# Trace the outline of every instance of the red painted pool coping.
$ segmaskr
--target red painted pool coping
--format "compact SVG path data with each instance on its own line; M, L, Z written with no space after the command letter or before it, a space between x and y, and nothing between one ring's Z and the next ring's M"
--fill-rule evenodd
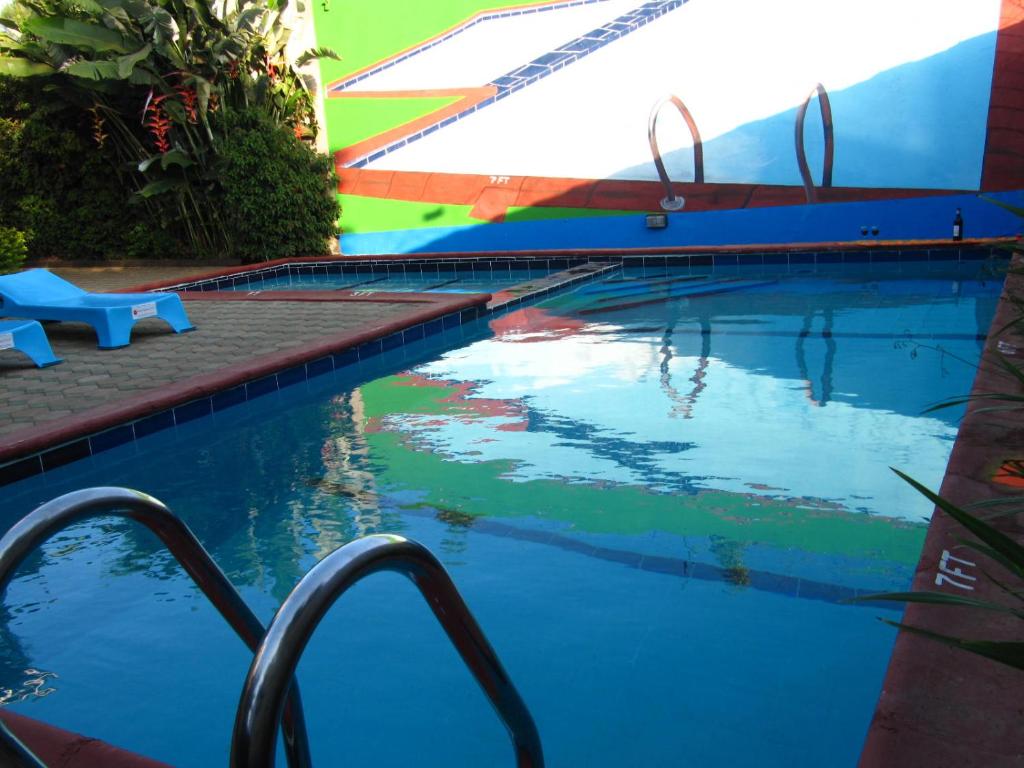
M412 311L397 318L363 329L335 335L287 350L256 357L243 364L200 375L130 398L63 419L51 426L26 428L0 438L0 463L32 455L46 449L178 406L291 367L317 359L449 314L473 307L484 307L491 294L379 294L357 297L337 292L271 292L249 295L239 292L210 293L204 294L181 294L188 301L307 301L408 303Z
M994 767L1024 765L1024 734L1020 727L1024 706L1024 673L1011 668L909 633L899 632L860 762L860 768L919 766ZM1024 444L1024 412L981 413L992 401L970 403L957 437L939 494L960 506L996 498L1016 497L1024 501L1024 490L996 483L996 478L1006 460L1021 455ZM959 544L970 535L945 513L935 510L911 588L915 591L934 591L1000 602L1005 599L999 589L986 580L983 569L1002 579L1003 569ZM903 622L947 635L984 640L1020 640L1020 620L987 611L908 603ZM988 339L972 392L1021 392L1021 386L1000 369L993 354L1000 340L1014 344L1024 353L1024 337L1004 333ZM1019 296L1024 289L1024 277L1009 275L991 329L1001 329L1019 315L1008 298L1011 291ZM1003 517L993 524L1018 541L1024 541L1024 528L1011 517ZM975 565L948 561L941 585L936 585L944 550ZM950 584L950 579L976 588L967 591ZM958 567L966 577L953 572Z
M169 765L113 746L105 742L64 730L37 720L7 711L0 711L0 717L15 736L50 768L172 768Z

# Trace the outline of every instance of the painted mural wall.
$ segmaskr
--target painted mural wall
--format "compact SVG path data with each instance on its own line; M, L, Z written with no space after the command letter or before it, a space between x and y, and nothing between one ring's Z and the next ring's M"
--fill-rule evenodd
M399 0L323 0L314 7L318 41L341 52L344 61L322 63L328 139L340 180L344 253L482 251L581 248L629 248L950 237L956 207L963 209L969 237L1015 233L1016 219L977 196L982 191L1019 202L1024 180L1024 135L1019 124L1024 72L1017 59L1024 47L1024 4L1019 0L582 0L495 4L495 0L440 0L415 4ZM669 227L646 230L644 212L668 211Z

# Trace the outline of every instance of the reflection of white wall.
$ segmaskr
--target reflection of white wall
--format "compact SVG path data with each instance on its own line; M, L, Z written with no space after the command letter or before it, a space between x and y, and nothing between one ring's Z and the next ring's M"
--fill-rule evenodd
M346 92L467 87L481 86L580 36L638 6L638 0L602 0L593 4L560 8L508 18L482 21L435 47L403 61L348 88Z
M646 138L647 115L654 102L668 92L681 96L695 115L705 144L751 123L795 108L819 80L834 94L906 63L922 60L997 29L1001 0L865 0L855 3L839 0L692 0L686 5L491 107L386 156L370 166L383 169L588 178L656 179ZM922 91L919 82L903 83L899 77L880 83L885 110L865 101L869 116L837 114L837 184L976 188L980 171L995 36L971 69ZM788 122L782 138L740 135L721 150L734 156L705 155L708 181L799 183L792 147L792 126ZM859 162L844 162L843 151L867 152L872 145L895 147L906 161L902 168L889 160L860 179ZM664 153L691 144L681 120L666 112L658 131ZM689 151L668 157L673 178L693 178ZM808 124L809 148L820 142L820 121L813 109ZM433 87L467 84L462 75L457 82L434 82ZM950 164L946 157L955 157L953 173L936 167Z
M670 418L674 404L661 385L657 342L620 340L610 344L594 337L577 336L542 342L509 344L490 339L417 369L420 373L454 380L483 382L474 397L504 399L527 398L531 409L596 429L596 437L640 445L657 441L696 444L692 449L647 456L657 471L692 478L699 487L749 493L753 483L780 488L785 496L822 498L887 516L919 521L930 514L930 505L887 469L894 464L934 488L941 482L955 430L937 419L909 416L832 401L824 408L814 407L806 396L803 382L751 373L712 358L691 419ZM464 461L514 459L519 465L512 476L517 479L564 477L581 480L644 483L643 472L596 452L586 439L574 440L548 432L495 432L502 419L439 419L432 414L430 427L421 430L416 417L389 420L388 427L412 432L435 449ZM674 388L686 394L699 359L677 356L669 363ZM907 361L904 353L883 343L878 345L877 368ZM787 344L784 354L791 355L791 340L775 341L765 338L757 343Z

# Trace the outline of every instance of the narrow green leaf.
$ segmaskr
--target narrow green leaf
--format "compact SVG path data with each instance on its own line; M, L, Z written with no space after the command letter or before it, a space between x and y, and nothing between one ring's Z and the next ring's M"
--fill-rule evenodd
M140 162L137 167L140 173L144 173L156 162L160 160L160 155L154 155Z
M1020 566L1016 565L999 552L992 548L986 545L971 541L961 539L961 541L966 548L978 552L995 561L1011 572L1024 577L1024 571Z
M99 16L103 14L105 9L95 0L71 0L71 5L72 5L80 9L93 16Z
M57 71L47 64L17 57L0 56L0 75L5 75L15 77L28 77L52 74Z
M173 149L161 155L161 168L165 170L172 166L178 166L184 168L194 165L194 161L190 157L185 151L178 149Z
M87 49L98 52L107 52L126 53L130 50L121 34L102 25L65 18L34 16L25 21L23 27L32 34L49 42Z
M113 60L105 60L95 61L83 59L74 63L65 69L66 73L75 77L91 80L103 80L120 79L117 62Z
M881 619L884 623L902 630L938 641L950 646L976 654L1018 669L1024 669L1024 642L975 641L956 638L909 625L902 624L885 619Z
M186 183L182 180L178 179L160 179L149 183L138 192L142 197L147 198L179 189Z
M323 47L309 49L298 56L295 62L295 67L301 67L312 61L325 58L340 61L341 57L332 49Z
M1008 211L1021 218L1024 218L1024 209L1001 201L994 198L983 195L981 195L980 199L995 205Z
M971 607L1001 613L1006 613L1024 618L1022 613L998 604L952 594L922 591L918 592L881 593L861 596L848 600L849 603L874 601L879 600L886 601L966 607Z
M895 473L928 498L936 505L959 523L985 544L991 547L1020 568L1024 568L1024 548L1004 534L949 502L931 491L907 475L894 468Z
M120 79L127 79L131 74L136 64L146 58L152 50L152 44L147 44L134 53L117 58L118 75Z

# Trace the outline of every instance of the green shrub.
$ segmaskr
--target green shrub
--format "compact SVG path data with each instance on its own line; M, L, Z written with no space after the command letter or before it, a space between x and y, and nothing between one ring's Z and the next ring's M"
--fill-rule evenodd
M329 253L329 239L337 235L337 220L340 212L335 193L337 183L331 160L314 152L288 130L277 125L262 113L252 110L225 117L223 136L217 143L218 157L216 173L221 188L220 213L233 244L235 258L250 262L297 256L317 256Z
M143 205L132 205L134 193L129 180L119 174L108 148L98 147L89 132L89 125L81 123L81 113L71 110L40 110L32 106L35 100L33 84L0 76L0 220L24 233L29 258L58 257L68 259L100 260L113 257L166 257L176 255L181 249L159 224L159 219Z
M25 237L23 233L13 228L0 226L0 274L13 272L20 268L26 257L27 251Z

